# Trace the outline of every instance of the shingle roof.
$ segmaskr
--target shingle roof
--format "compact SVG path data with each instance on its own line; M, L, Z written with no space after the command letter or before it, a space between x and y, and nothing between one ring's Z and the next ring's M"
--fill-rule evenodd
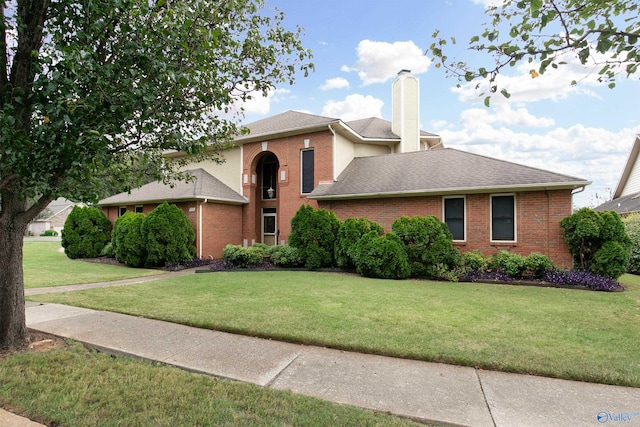
M594 208L594 210L602 212L603 211L614 211L622 215L640 211L640 192L620 197L604 203Z
M399 195L438 194L470 192L507 191L542 188L578 188L591 183L583 179L452 149L444 149L378 156L357 158L352 161L338 178L336 182L320 185L310 194L308 198L329 199L334 198L389 197Z
M346 122L346 125L365 138L384 139L401 139L398 135L392 132L392 123L389 121L375 117L371 117L369 118ZM426 131L420 131L420 136L426 137L430 136L437 137L437 135Z
M223 203L240 204L248 203L247 199L236 192L216 178L202 169L196 169L187 172L196 179L187 182L183 181L176 182L172 187L161 182L155 182L147 184L135 189L132 189L130 193L121 193L107 198L100 201L98 205L102 206L113 205L125 205L149 203L168 201L182 201L198 199L206 199Z

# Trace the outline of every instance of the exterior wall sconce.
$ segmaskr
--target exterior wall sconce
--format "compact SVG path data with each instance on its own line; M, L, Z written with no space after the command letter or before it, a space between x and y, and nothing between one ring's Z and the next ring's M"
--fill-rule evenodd
M275 194L275 191L272 186L267 190L268 197L272 200Z

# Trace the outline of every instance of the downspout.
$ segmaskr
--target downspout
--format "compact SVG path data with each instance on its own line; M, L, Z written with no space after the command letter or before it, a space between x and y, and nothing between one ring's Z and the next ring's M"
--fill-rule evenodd
M203 246L202 248L203 240L203 233L202 228L203 218L202 209L203 205L207 203L208 199L205 198L203 202L199 205L198 222L198 244L199 252L198 256L201 260L202 259L203 253Z

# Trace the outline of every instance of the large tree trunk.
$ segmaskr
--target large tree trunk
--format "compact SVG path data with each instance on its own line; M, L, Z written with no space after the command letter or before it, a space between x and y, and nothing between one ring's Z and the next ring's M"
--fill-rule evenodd
M23 272L23 238L27 225L8 223L3 219L0 223L0 349L15 349L25 346L28 342L29 336L26 326L24 293Z

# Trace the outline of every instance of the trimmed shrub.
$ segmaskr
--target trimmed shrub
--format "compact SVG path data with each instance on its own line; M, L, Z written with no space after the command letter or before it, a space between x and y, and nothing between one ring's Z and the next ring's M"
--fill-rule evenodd
M574 269L591 272L615 279L625 271L628 266L632 243L618 214L612 211L598 212L588 208L583 208L572 215L563 219L560 224L563 229L563 236L568 245L573 258Z
M385 236L381 236L375 229L362 236L354 246L351 251L354 262L358 273L363 276L375 278L392 279L403 279L409 277L411 273L407 258L402 242L395 234L390 233Z
M521 279L527 269L526 260L524 256L506 251L501 251L492 257L490 262L492 271L499 271L508 276L514 279Z
M101 258L102 257L114 258L115 256L112 242L109 242L103 249L100 254Z
M127 212L116 220L112 234L113 253L116 260L125 264L131 267L142 267L145 263L146 259L145 240L142 233L142 226L145 220L145 215L141 213Z
M303 265L303 260L298 249L292 246L288 245L282 246L272 246L269 252L271 262L276 266L292 268L299 267Z
M544 255L539 253L531 253L526 257L525 262L525 269L526 273L536 279L542 279L547 271L553 271L555 268L551 259Z
M334 213L322 209L314 210L310 205L302 205L291 220L291 234L289 238L289 244L298 249L307 269L315 269L325 267L330 267L334 265L334 255L337 232L340 226L340 222Z
M58 232L56 230L48 229L50 230L45 230L44 232L39 235L42 237L56 237L58 236Z
M110 242L112 226L111 223L102 210L94 207L83 207L75 206L66 219L62 233L62 246L65 250L66 255L71 259L82 258L91 258L98 257L105 246Z
M233 264L236 268L245 268L258 266L263 262L264 256L264 249L259 247L252 247L246 248L240 245L234 245L228 244L223 250L223 261Z
M627 234L632 242L630 253L629 263L626 271L632 274L640 274L640 214L636 213L624 218L623 221Z
M182 210L175 205L170 205L165 201L145 217L141 231L144 237L146 252L145 267L163 266L170 263L176 263L193 260L195 253L195 232L189 220Z
M475 272L484 272L489 270L489 261L478 249L473 251L464 253L460 256L459 263L457 268L459 275L463 276L470 273Z
M348 218L339 227L337 235L337 240L335 246L335 262L338 267L346 269L354 268L355 264L350 252L361 237L371 231L376 231L380 236L384 233L383 228L378 224L366 218Z
M453 245L452 236L446 224L440 221L434 216L416 216L411 218L404 216L396 220L392 225L392 230L403 242L407 255L412 277L425 276L438 278L442 276L443 271L452 271L458 264L460 255Z

